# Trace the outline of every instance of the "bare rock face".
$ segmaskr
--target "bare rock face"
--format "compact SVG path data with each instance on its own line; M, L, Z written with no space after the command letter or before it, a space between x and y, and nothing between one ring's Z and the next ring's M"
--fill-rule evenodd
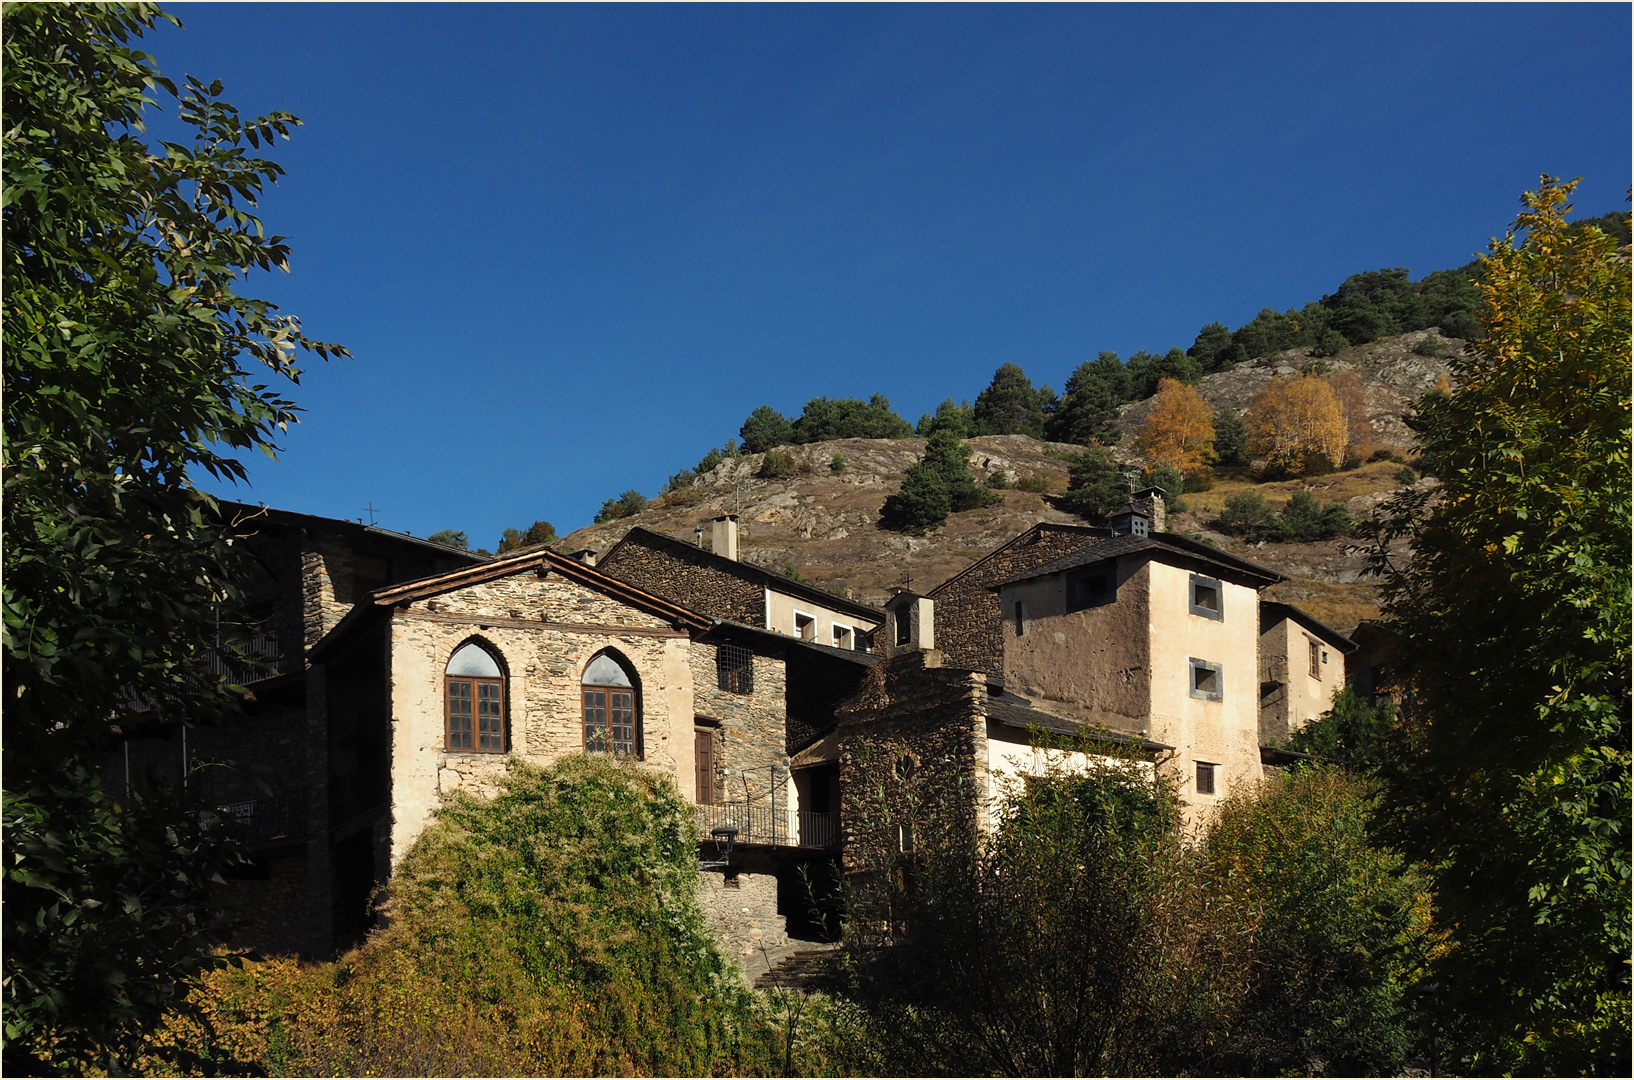
M606 551L634 525L707 546L710 519L727 512L740 515L739 558L775 573L787 573L863 602L881 604L896 586L927 591L1036 522L1077 522L1048 499L1067 488L1067 458L1083 448L1012 435L968 439L971 471L977 476L1004 475L1003 505L952 515L944 526L920 538L878 528L884 498L897 490L906 471L922 457L926 441L853 439L780 448L794 460L794 472L779 478L758 477L765 455L751 454L724 461L689 488L657 498L637 515L577 530L564 539L564 550ZM1209 525L1229 491L1187 496L1193 510L1170 517L1169 531L1187 534L1289 576L1290 580L1269 590L1269 598L1297 604L1344 632L1378 613L1376 592L1364 575L1366 556L1352 541L1250 545L1212 531ZM1350 348L1328 361L1334 370L1353 369L1361 381L1378 442L1406 449L1414 444L1413 434L1404 422L1417 398L1449 373L1445 359L1412 351L1425 332ZM1364 517L1398 485L1399 463L1378 462L1347 473L1256 486L1275 507L1296 490L1307 490L1323 502L1345 502L1353 517ZM1274 377L1295 375L1310 358L1307 350L1290 350L1206 377L1197 388L1213 409L1241 412ZM1149 401L1126 406L1119 424L1126 434L1114 457L1134 462L1133 434L1150 410ZM1448 354L1464 343L1432 334ZM830 467L837 453L845 459L842 472Z

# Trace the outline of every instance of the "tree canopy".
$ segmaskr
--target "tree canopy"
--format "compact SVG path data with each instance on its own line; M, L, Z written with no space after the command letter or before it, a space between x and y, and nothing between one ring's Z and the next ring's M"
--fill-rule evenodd
M9 1071L41 1067L30 1055L44 1038L69 1047L116 1047L171 1000L177 981L203 964L204 887L226 853L182 803L110 797L95 766L101 749L133 720L162 731L226 718L238 696L211 668L219 612L232 633L237 523L192 484L197 473L242 480L239 450L270 451L297 411L279 388L298 379L297 354L344 355L343 349L307 338L296 319L238 290L250 272L289 268L285 239L265 232L253 212L263 191L283 170L256 153L300 122L283 111L248 120L222 99L220 83L170 82L132 42L167 17L152 5L10 4L4 8L4 658L6 751L4 828L5 1062ZM136 136L159 95L175 100L192 140L150 148Z
M1403 492L1392 500L1376 534L1375 565L1382 574L1386 612L1402 637L1398 656L1413 705L1388 755L1384 834L1435 869L1437 918L1458 940L1439 968L1453 1036L1476 1070L1624 1075L1629 1071L1630 765L1629 741L1630 279L1628 255L1601 229L1566 225L1570 184L1545 176L1508 232L1481 260L1484 337L1451 362L1455 388L1424 398L1416 424L1440 489ZM1410 538L1412 560L1398 563L1387 542Z
M1212 412L1194 388L1166 377L1161 381L1151 410L1136 439L1137 446L1154 466L1168 466L1182 473L1192 472L1213 461L1215 433Z
M1255 398L1242 418L1251 454L1266 460L1268 469L1301 476L1325 472L1342 464L1349 446L1349 430L1344 412L1327 379L1310 374L1275 380Z
M1044 436L1046 419L1056 404L1056 395L1049 386L1035 387L1020 366L1006 362L997 369L991 382L976 398L972 413L976 435L1024 434L1042 440Z

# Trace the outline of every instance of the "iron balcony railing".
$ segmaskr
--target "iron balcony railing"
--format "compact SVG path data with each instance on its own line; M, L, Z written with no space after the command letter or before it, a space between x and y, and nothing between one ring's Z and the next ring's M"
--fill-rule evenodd
M300 670L303 660L298 650L286 649L280 635L258 632L238 639L234 643L236 649L214 648L207 651L207 662L213 674L242 683L246 683Z
M703 831L706 836L715 828L736 828L735 843L815 848L833 847L839 840L838 814L801 811L792 816L784 806L739 803L705 804L697 806Z
M244 801L217 806L212 810L232 836L241 842L254 844L277 840L305 839L306 798L301 795L285 795Z

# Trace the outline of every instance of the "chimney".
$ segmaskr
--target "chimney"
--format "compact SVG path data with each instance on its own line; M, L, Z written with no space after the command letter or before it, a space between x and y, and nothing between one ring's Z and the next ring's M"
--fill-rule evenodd
M887 617L886 633L889 639L886 643L888 653L935 650L933 600L905 590L899 590L886 605Z
M711 543L713 553L734 561L738 561L738 520L736 515L723 515L712 520Z
M1149 487L1134 493L1131 497L1131 502L1136 511L1143 514L1149 519L1151 532L1158 533L1166 531L1166 514L1164 494L1161 488Z
M598 553L595 549L586 548L570 553L569 557L587 566L594 567L596 564Z

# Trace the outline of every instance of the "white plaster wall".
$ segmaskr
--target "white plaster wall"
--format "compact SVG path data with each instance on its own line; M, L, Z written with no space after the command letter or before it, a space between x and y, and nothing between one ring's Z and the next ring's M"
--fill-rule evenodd
M790 636L796 636L794 626L794 613L798 611L815 619L815 644L833 645L832 633L835 623L866 633L880 625L880 620L863 619L809 601L772 590L767 595L767 629Z
M1258 591L1222 580L1222 621L1190 614L1190 571L1154 561L1148 564L1150 577L1151 739L1173 746L1180 794L1195 811L1217 802L1241 785L1257 781L1261 775L1258 746ZM1193 698L1190 693L1191 657L1222 665L1223 688L1220 702ZM1216 763L1214 796L1200 795L1195 790L1196 762Z

